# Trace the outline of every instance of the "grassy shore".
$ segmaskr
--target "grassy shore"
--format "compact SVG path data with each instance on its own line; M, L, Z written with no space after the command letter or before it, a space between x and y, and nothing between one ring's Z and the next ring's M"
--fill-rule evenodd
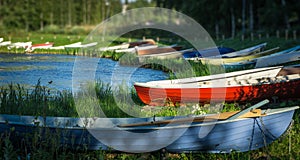
M25 146L18 142L13 142L10 138L10 133L1 133L0 148L0 156L5 157L26 159L29 155L31 159L90 159L156 159L165 157L167 159L263 159L267 158L278 159L297 159L300 152L300 126L299 111L296 111L294 118L294 124L290 130L283 137L264 148L258 150L242 153L234 152L230 154L185 153L180 154L176 153L155 152L142 154L136 154L118 153L107 151L88 151L83 149L71 150L62 146L58 145L55 139L56 135L51 135L49 139L40 141L38 132L33 134L37 137L31 146ZM33 88L26 88L20 85L11 84L0 88L0 114L7 114L28 115L45 116L63 116L78 117L78 113L87 116L98 116L94 114L101 108L91 108L92 105L80 98L76 101L83 101L83 105L76 103L70 91L58 91L52 92L50 88L43 86L38 82ZM76 96L84 95L85 99L89 92L95 91L99 104L107 117L131 117L122 111L130 108L130 112L140 116L164 116L196 114L203 114L213 112L212 106L200 106L197 111L193 111L194 109L191 104L184 107L164 107L153 110L148 110L142 109L142 104L139 100L135 92L125 86L121 86L114 88L101 82L97 82L94 86L92 82L87 88ZM222 111L232 111L237 110L243 107L236 104L226 104ZM299 101L285 101L276 105L283 107L294 105L300 105ZM131 97L135 102L136 106L130 106L124 101ZM29 137L23 139L27 141ZM118 100L114 99L117 95ZM119 108L121 105L122 109Z
M70 91L52 91L50 88L43 86L38 82L35 86L28 88L21 85L13 84L0 87L0 114L7 114L28 115L43 116L60 116L79 117L77 107L81 106L79 114L87 116L99 116L93 112L98 110L100 106L107 117L131 117L122 110L128 110L135 115L144 116L163 116L197 114L211 113L210 107L206 106L202 106L195 112L192 104L184 108L180 107L163 107L152 110L142 109L143 105L132 88L126 86L122 86L115 88L101 82L92 83L88 88L86 92L95 91L98 100L99 106L94 108L90 108L89 102L79 98L75 101ZM21 144L16 144L11 141L9 133L0 133L0 156L9 159L106 159L201 159L265 159L269 158L274 159L299 159L300 151L300 126L299 111L296 111L294 118L294 124L287 134L267 147L258 150L242 153L234 152L230 154L185 153L180 154L156 152L139 154L118 153L106 151L71 150L60 146L53 141L44 141L37 143L33 143L30 149ZM85 40L83 35L69 35L33 33L24 33L19 35L9 35L13 42L24 41L31 41L34 43L55 42L55 45L63 45ZM298 40L288 40L271 37L252 40L248 38L243 41L239 39L229 39L216 41L217 45L231 47L238 50L253 45L264 42L268 42L268 48L279 46L284 49L300 44ZM158 66L156 62L149 61L148 64L154 64L143 67L163 70L169 72L171 68L166 68L163 66L181 65L182 61L160 62ZM205 65L191 63L197 75L206 75L210 72ZM113 52L104 52L102 57L118 60L122 57L122 53L117 54ZM122 59L121 64L128 65L139 65L134 56L127 59ZM226 104L223 111L230 111L239 109L241 107L236 104ZM285 101L275 105L286 107L293 105L300 105L300 102ZM189 76L179 70L173 76L174 78ZM123 102L128 98L132 98L135 103L134 106ZM21 51L10 51L0 47L0 52L21 53ZM58 54L74 54L63 51ZM83 92L76 95L80 97L80 94L84 95L87 93ZM45 53L53 53L51 52L45 51ZM8 40L9 37L3 37ZM122 109L118 108L122 105ZM118 97L117 102L115 97Z

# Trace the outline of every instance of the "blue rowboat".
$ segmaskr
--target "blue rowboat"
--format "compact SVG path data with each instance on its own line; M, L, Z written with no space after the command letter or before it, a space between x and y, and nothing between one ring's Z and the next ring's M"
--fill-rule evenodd
M294 111L297 107L293 107L289 108L273 109L267 113L267 116L251 118L236 119L234 120L218 121L213 123L209 123L195 124L189 127L189 129L176 141L170 145L166 149L172 152L176 152L189 151L187 152L195 151L199 152L200 151L214 153L229 153L233 151L242 152L251 150L255 150L265 146L271 143L280 137L289 127L291 123ZM206 130L210 130L210 132L206 134Z
M20 139L26 139L33 134L37 134L41 141L51 140L59 142L61 146L66 146L74 149L83 148L90 150L116 150L135 153L140 152L149 152L165 148L169 152L181 152L198 151L218 153L227 153L233 151L243 152L260 148L278 139L288 128L291 123L294 111L297 107L291 107L278 109L262 110L260 115L255 114L237 118L241 112L229 112L213 115L208 115L197 117L186 116L176 117L124 118L79 118L57 117L41 117L29 116L7 115L0 115L0 133L9 132L13 142L20 142ZM22 141L22 144L26 143L31 144L29 137L29 141Z

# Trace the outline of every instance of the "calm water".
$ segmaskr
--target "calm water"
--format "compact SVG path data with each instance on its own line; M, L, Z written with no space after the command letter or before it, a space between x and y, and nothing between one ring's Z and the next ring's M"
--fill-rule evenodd
M30 55L18 54L0 54L0 85L11 83L16 83L26 85L35 85L40 78L42 85L46 85L49 87L54 88L60 90L72 90L72 77L77 70L73 68L75 63L78 68L85 67L89 64L85 64L81 66L77 59L81 57L72 56L64 55L34 54ZM166 79L167 75L163 72L149 69L120 66L119 66L117 62L109 59L97 58L90 58L86 57L84 58L92 62L95 67L96 72L94 72L94 79L103 81L103 82L112 84L113 85L122 83L127 82L128 85L132 85L134 81L135 82L145 82L153 80L159 80ZM52 84L48 84L49 81L52 81Z

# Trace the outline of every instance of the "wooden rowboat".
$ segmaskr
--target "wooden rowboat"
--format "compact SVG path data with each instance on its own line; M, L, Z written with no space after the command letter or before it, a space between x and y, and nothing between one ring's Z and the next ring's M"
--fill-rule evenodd
M31 135L35 135L39 137L38 142L45 144L50 141L53 142L58 142L59 146L66 147L73 149L104 150L115 150L135 153L156 151L164 148L168 151L173 152L179 152L198 151L220 153L228 153L234 151L242 152L257 149L267 145L280 137L288 128L292 120L294 110L299 107L292 107L288 108L261 110L247 110L239 112L229 113L224 113L213 115L207 115L192 117L188 116L172 117L126 118L81 118L59 117L22 116L16 115L0 115L0 129L1 133L9 133L11 140L15 143L20 143L30 146L32 142ZM257 108L266 103L260 103L249 108Z
M164 83L155 82L155 81L144 83L135 83L134 86L140 99L146 104L155 105L163 105L168 102L179 103L198 102L202 103L219 102L227 101L225 102L241 102L258 101L270 97L276 96L280 98L299 98L300 96L298 92L300 89L300 78L299 74L291 74L293 75L279 76L275 76L273 75L270 77L259 78L254 76L252 78L240 79L236 79L233 77L229 79L224 78L222 79L214 79L206 81L198 81L187 83L180 83L172 84L172 81L164 81Z

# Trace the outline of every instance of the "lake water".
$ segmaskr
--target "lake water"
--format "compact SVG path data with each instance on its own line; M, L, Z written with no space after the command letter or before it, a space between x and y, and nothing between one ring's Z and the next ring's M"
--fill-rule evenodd
M0 54L0 85L2 85L10 83L26 85L35 85L38 81L39 78L42 85L43 85L60 90L72 90L72 77L76 71L74 68L74 63L80 68L78 61L81 57L66 55L38 54ZM93 62L96 66L94 76L94 80L100 80L106 83L109 83L113 85L118 84L124 82L131 86L135 82L145 82L155 80L160 80L165 79L169 76L163 72L155 70L142 68L123 66L119 66L118 62L109 59L84 57L84 58ZM86 64L82 66L82 67L86 67ZM48 84L51 80L52 84Z

